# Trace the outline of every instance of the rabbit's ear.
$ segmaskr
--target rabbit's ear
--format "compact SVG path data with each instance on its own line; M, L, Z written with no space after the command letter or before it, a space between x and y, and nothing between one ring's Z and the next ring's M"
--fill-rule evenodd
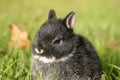
M54 10L52 9L49 11L48 20L53 19L57 18L56 17L56 14Z
M71 12L65 17L64 21L65 23L68 28L74 28L76 19L76 15L73 11Z

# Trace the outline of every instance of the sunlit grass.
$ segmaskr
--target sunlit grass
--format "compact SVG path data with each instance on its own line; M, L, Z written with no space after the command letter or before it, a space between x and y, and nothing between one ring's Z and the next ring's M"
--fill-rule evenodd
M1 0L0 3L0 80L30 80L31 78L31 70L30 59L31 51L30 47L24 50L20 50L16 48L11 48L7 45L10 40L10 34L11 36L10 30L8 27L10 23L15 23L19 25L21 25L21 30L23 25L27 25L28 26L29 36L30 40L33 41L35 33L37 32L40 27L41 24L47 19L48 11L51 9L55 9L56 13L59 18L64 18L64 16L71 11L75 11L77 16L77 20L75 30L74 28L75 33L83 35L89 39L92 42L96 49L100 57L102 63L103 69L103 74L102 79L111 80L120 80L120 5L120 1L118 0L99 0L101 1L95 0L73 0L75 1L69 0L42 0L44 1L36 0Z

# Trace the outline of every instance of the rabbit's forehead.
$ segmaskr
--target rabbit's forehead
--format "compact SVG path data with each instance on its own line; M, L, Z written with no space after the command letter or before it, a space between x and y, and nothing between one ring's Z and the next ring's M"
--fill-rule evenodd
M67 30L63 25L59 24L52 23L50 24L45 24L45 25L41 27L39 35L40 34L42 36L55 36L59 34L62 34L67 32Z

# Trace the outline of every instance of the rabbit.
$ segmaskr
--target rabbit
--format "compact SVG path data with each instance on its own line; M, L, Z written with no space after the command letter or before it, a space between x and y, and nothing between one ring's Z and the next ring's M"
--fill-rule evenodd
M71 11L65 18L61 19L57 18L55 11L52 8L49 12L47 21L41 26L35 37L35 39L33 43L32 44L32 58L31 62L32 66L32 79L35 80L39 80L37 79L44 80L100 80L102 74L101 63L96 51L93 46L87 39L80 35L74 33L73 29L75 26L76 16L75 12Z

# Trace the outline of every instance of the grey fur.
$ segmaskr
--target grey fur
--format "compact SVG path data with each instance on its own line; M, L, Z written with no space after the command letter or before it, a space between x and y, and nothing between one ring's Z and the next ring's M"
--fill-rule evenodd
M80 35L76 35L73 31L73 24L71 28L68 28L66 24L66 21L70 14L76 13L72 12L70 13L63 19L57 19L56 15L54 10L50 10L49 14L48 19L41 27L36 36L36 38L32 45L32 53L33 51L32 58L32 68L33 74L32 76L33 80L37 80L37 78L41 72L42 80L94 80L100 80L102 73L100 60L97 54L97 53L92 45L87 39ZM53 56L58 60L64 57L70 55L68 54L72 54L74 55L70 57L64 61L55 61L51 63L45 63L41 61L34 57L35 55L39 56L43 56L47 58L51 58ZM44 53L42 54L38 54L35 52L35 48L42 49L40 48L44 49ZM64 41L61 43L60 45L60 41Z

